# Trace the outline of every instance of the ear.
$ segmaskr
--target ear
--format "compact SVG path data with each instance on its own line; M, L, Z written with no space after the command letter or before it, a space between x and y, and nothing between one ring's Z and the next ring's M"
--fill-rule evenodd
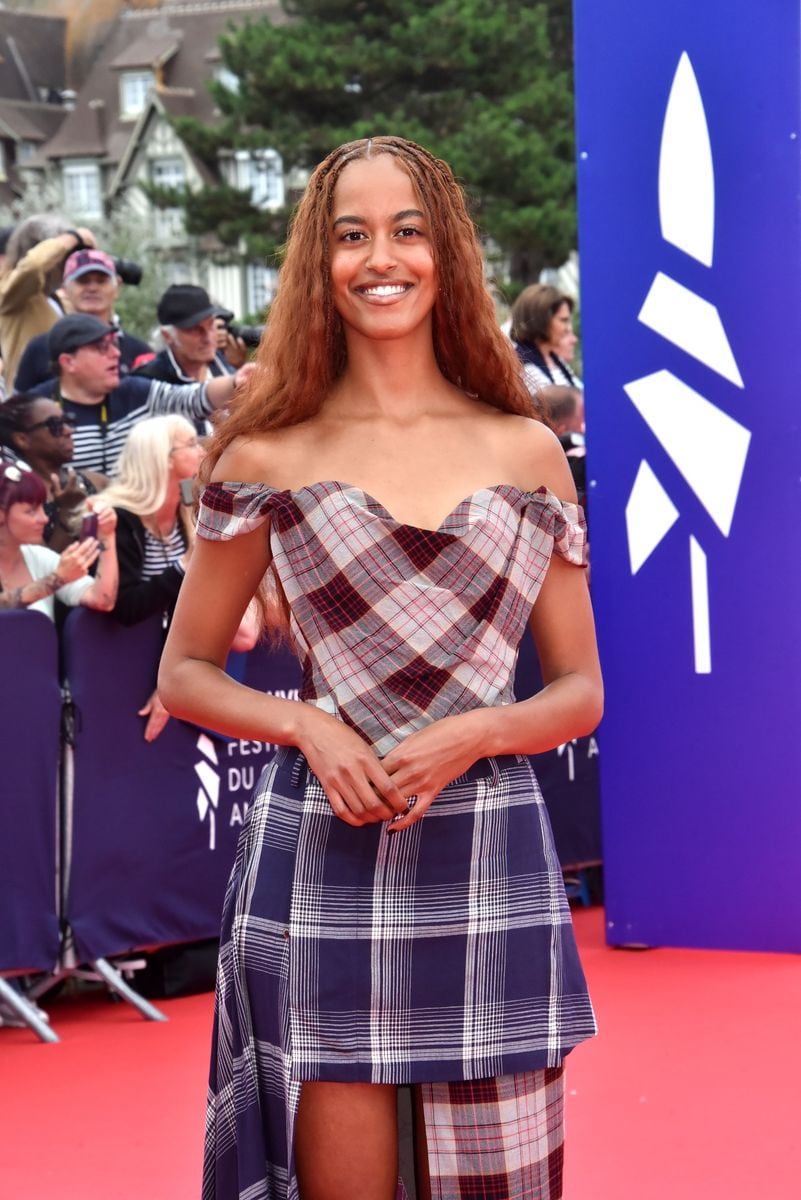
M63 353L59 355L58 360L59 375L69 373L73 360L73 355L68 353Z

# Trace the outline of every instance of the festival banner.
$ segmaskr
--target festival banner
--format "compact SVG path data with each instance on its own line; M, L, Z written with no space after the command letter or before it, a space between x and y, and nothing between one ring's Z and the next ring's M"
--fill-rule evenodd
M799 177L801 43L799 6L741 0L667 0L657 5L621 0L575 0L581 288L593 590L607 694L600 761L608 940L612 943L800 951L801 897L796 871L801 851L801 741L801 566L795 553L801 486L798 380L801 373L801 302Z
M0 660L3 666L0 694L0 729L2 733L2 776L0 820L0 972L51 970L56 966L59 952L57 857L57 810L61 714L61 691L58 680L58 648L53 622L38 612L11 611L0 613Z
M153 691L164 637L160 617L127 629L111 618L79 609L69 617L64 631L66 669L76 713L73 795L68 799L73 830L67 915L82 960L133 950L217 936L224 892L253 787L275 750L269 742L231 740L172 718L155 742L144 741L145 719L136 715ZM293 656L259 647L245 657L243 681L266 692L296 700L300 672Z

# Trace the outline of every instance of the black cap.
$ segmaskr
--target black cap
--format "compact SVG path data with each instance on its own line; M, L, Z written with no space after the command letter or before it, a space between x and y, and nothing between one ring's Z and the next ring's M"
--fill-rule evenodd
M214 305L205 289L194 284L174 284L167 288L160 299L157 309L157 317L160 325L164 326L171 325L181 329L193 326L218 313L218 306Z
M71 314L60 319L53 325L48 334L48 349L51 361L56 362L61 353L71 353L84 346L97 342L107 334L118 332L117 327L88 314Z

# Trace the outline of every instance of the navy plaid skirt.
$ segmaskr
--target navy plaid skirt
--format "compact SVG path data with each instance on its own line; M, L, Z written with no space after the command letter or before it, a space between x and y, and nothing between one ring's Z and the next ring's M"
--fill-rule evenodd
M292 1154L294 1122L304 1080L436 1085L516 1075L519 1094L536 1094L554 1081L566 1053L596 1031L544 804L528 761L517 756L481 760L443 791L422 820L407 830L389 834L386 824L352 828L334 816L320 785L296 750L283 748L264 772L241 837L225 903L215 1013L204 1175L204 1200L296 1200L298 1194ZM461 1177L466 1135L433 1134L429 1154L433 1178ZM552 1120L545 1141L532 1135L529 1159L549 1162L550 1190L507 1194L556 1198L556 1161L561 1159L561 1120ZM483 1125L496 1127L495 1146L500 1146L512 1110L507 1102ZM438 1098L440 1111L445 1093L423 1090L427 1130ZM501 1191L452 1190L433 1193L442 1197L507 1195ZM437 1150L451 1139L458 1162Z

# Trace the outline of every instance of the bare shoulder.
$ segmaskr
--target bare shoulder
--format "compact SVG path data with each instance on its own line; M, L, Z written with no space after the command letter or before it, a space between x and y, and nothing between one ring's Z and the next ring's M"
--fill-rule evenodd
M285 486L288 468L298 453L303 437L300 426L291 426L264 433L242 436L234 439L221 455L212 472L211 482L265 483L280 488Z
M509 479L523 490L534 490L543 485L561 499L576 502L575 487L564 451L556 435L542 422L532 418L498 411L494 424L493 435L498 452L506 465Z

